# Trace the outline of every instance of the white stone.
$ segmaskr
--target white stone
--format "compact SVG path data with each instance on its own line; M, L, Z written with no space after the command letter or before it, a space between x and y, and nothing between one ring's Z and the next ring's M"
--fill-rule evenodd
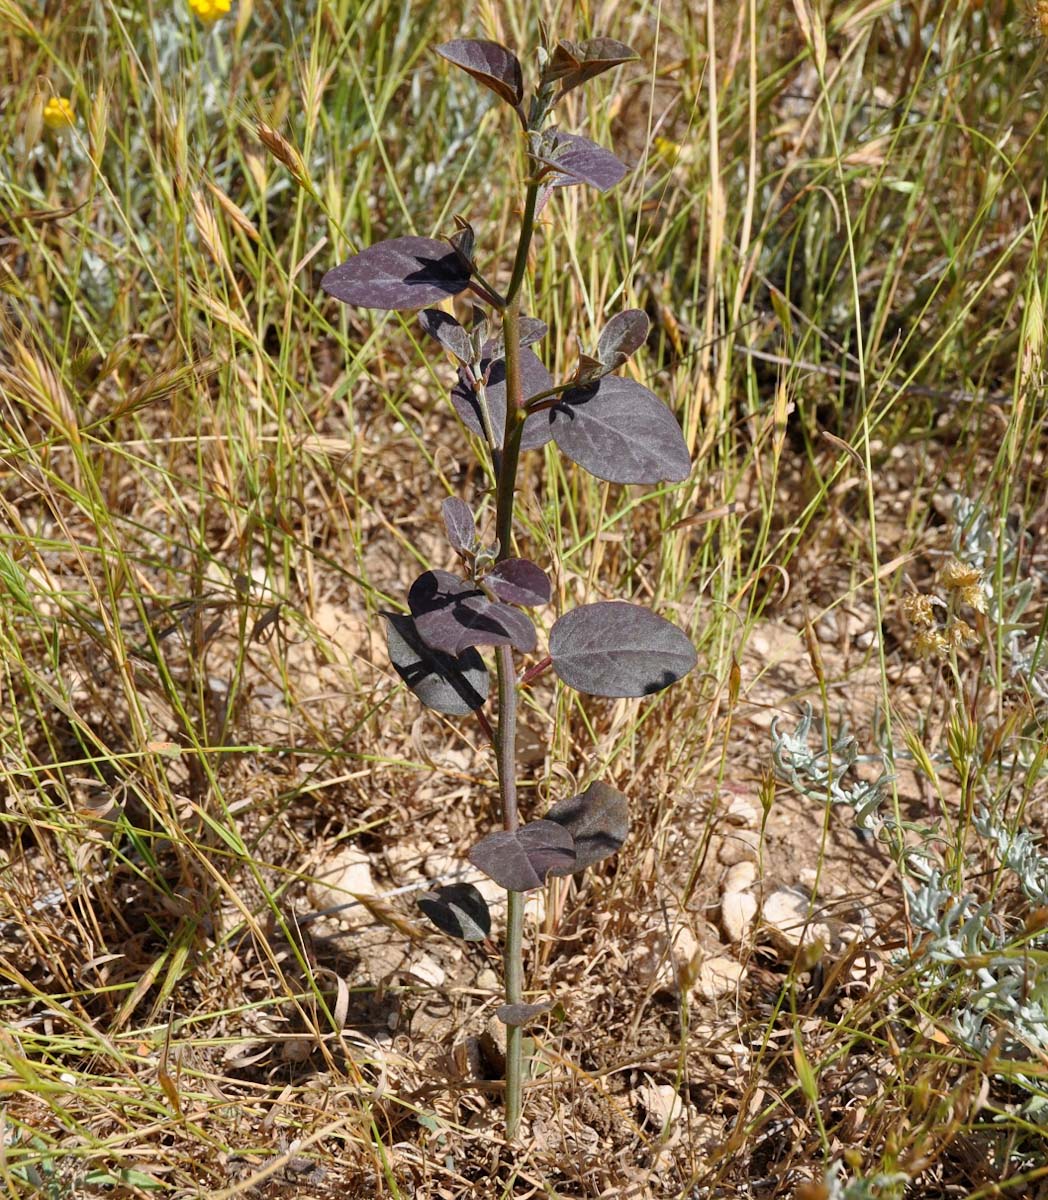
M756 863L746 860L733 865L726 873L723 889L725 893L743 891L749 887L756 881L757 875Z
M674 933L672 951L667 945L667 937L664 929L650 930L640 938L637 944L637 971L644 985L674 992L679 990L681 979L689 976L700 945L688 926L680 925Z
M758 824L758 809L756 804L747 797L738 795L733 797L727 809L720 814L726 823L734 826L748 828L756 828Z
M717 860L723 865L732 865L745 861L756 861L759 854L759 833L746 829L737 831L727 831L723 836L723 841L717 852Z
M810 897L799 887L778 887L766 896L762 905L761 916L772 940L782 953L791 954L803 945L810 946L820 941L827 949L833 944L833 936L829 926L818 920L818 910L812 908Z
M703 961L700 967L697 982L697 991L706 999L712 1001L734 993L744 973L742 964L733 959L722 956L716 956Z
M738 943L744 940L758 911L758 902L756 897L747 892L726 892L721 899L721 923L725 936L733 943Z
M680 1118L683 1111L683 1102L680 1096L672 1086L667 1084L656 1084L649 1081L639 1086L635 1092L635 1096L648 1115L651 1124L661 1128L672 1127Z
M371 924L372 916L364 906L351 903L356 896L373 897L376 891L368 855L356 845L345 845L316 869L313 882L308 885L307 892L310 902L316 910L321 911L347 904L351 906L335 914L340 922L350 925Z
M430 956L423 954L412 961L409 967L409 971L412 977L433 988L439 988L445 981L446 975L444 969Z

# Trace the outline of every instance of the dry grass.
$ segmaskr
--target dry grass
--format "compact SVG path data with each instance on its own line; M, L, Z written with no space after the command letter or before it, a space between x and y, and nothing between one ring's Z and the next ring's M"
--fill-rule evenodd
M1042 1014L1047 990L1043 915L973 828L979 804L1038 833L1045 823L1045 572L1045 47L1031 15L1001 5L719 5L583 5L597 31L635 44L643 61L575 94L569 118L636 164L626 184L605 199L568 188L539 233L531 310L551 325L549 368L564 371L603 317L630 303L648 310L657 331L631 370L675 407L696 459L690 483L650 494L598 484L550 456L527 461L522 542L556 569L555 612L587 598L637 597L690 628L700 670L658 701L597 703L540 685L528 697L523 803L529 816L599 770L632 798L635 829L614 864L581 884L555 883L528 925L528 986L563 1003L536 1038L522 1146L501 1141L492 953L449 945L420 921L412 889L454 864L493 820L493 763L479 726L424 714L388 668L377 610L397 604L420 565L446 565L437 513L446 494L477 498L484 484L446 398L448 364L427 359L414 324L329 305L317 281L344 254L386 234L439 232L465 212L497 262L513 241L518 193L504 187L507 124L426 48L480 30L526 48L542 16L561 37L592 31L574 6L353 3L240 7L210 32L179 6L0 3L0 1093L0 1176L11 1196L964 1196L1045 1195L1044 1044L1010 1059L1008 1029L980 1051L956 1023L980 986L978 955L935 987L903 953L922 943L901 880L917 883L900 841L859 839L836 809L773 780L769 718L793 719L803 701L850 723L864 749L886 748L897 778L885 810L934 855L951 890L987 900ZM954 540L974 526L958 518L952 497L967 497L998 539L984 573L998 598L1030 590L1020 621L1031 664L1013 672L1008 615L973 615L975 647L923 664L897 602L909 590L929 592ZM733 946L717 923L731 847L758 831L760 889L806 884L843 924L865 914L862 940L826 953L784 951L763 923ZM318 917L318 876L347 844L366 855L376 888L364 911ZM718 954L744 964L739 987L714 999L689 986L701 960ZM43 123L50 96L73 101L71 128ZM690 938L683 988L674 988L670 942ZM848 1193L823 1181L832 1162L854 1180Z

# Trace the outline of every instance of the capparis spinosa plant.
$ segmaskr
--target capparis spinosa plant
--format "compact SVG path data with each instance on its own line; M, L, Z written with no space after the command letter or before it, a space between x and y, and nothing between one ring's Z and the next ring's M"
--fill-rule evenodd
M550 628L548 655L520 670L514 657L535 655L538 631L525 610L551 603L551 582L542 566L514 554L514 509L520 456L553 442L570 460L599 479L625 485L685 481L692 465L684 439L672 411L640 383L614 374L645 342L650 324L644 312L631 308L612 317L568 379L555 383L536 350L549 330L522 310L536 218L558 189L586 185L605 191L623 179L627 169L611 152L550 122L558 103L574 87L637 56L628 46L606 37L540 48L538 77L527 105L522 67L514 52L491 40L459 39L437 47L437 53L494 93L513 110L521 128L525 169L520 227L515 254L505 281L478 255L475 229L462 217L446 241L411 235L378 242L326 273L323 290L346 304L381 310L419 310L421 328L456 361L459 373L450 398L464 426L483 441L495 493L494 541L483 542L467 501L450 496L442 509L447 538L459 558L460 571L427 570L409 588L406 613L384 613L392 666L425 706L452 717L477 713L495 748L503 827L477 842L469 860L508 892L504 957L505 1001L497 1013L507 1027L506 1118L508 1137L515 1137L520 1122L522 1089L521 1028L551 1006L524 1004L522 942L524 892L544 886L547 877L571 875L617 851L628 833L628 804L623 794L601 781L558 803L542 818L521 824L518 813L515 741L519 692L546 668L576 691L602 697L642 697L662 690L696 666L696 651L684 631L643 607L618 600L587 604L560 615ZM475 886L461 883L437 888L419 900L424 913L444 932L468 940L486 940L492 924L487 904ZM479 648L493 650L497 681L497 718L493 729L483 712L489 698L489 673ZM435 305L468 292L474 302L468 326Z

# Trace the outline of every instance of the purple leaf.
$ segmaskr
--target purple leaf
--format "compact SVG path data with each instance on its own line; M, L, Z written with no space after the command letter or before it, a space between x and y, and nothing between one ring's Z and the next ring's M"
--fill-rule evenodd
M625 176L627 169L611 152L580 135L552 131L544 135L537 155L538 161L555 169L548 185L553 187L570 186L583 183L591 185L603 192L616 185Z
M380 310L406 310L422 308L463 291L469 285L470 275L457 253L444 242L422 237L401 237L377 243L326 273L321 282L322 289L336 299L348 304Z
M576 862L570 873L577 872L617 852L625 842L629 829L628 801L624 794L604 783L595 781L582 793L558 802L547 813L545 819L563 825L573 835L576 851ZM567 874L567 871L553 870L553 874Z
M398 674L426 707L447 715L464 716L481 707L487 699L489 687L488 673L480 656L474 649L467 649L461 656L451 656L439 653L427 646L419 634L412 618L405 615L387 612L382 614L387 620L387 648L392 665Z
M458 497L450 497L442 503L442 515L449 542L456 551L471 553L475 550L477 542L475 521L469 506Z
M640 309L629 309L615 315L601 332L597 349L597 357L607 370L614 370L645 344L650 326L649 317Z
M453 316L439 309L425 308L419 315L419 322L425 332L437 341L457 359L464 364L471 362L473 350L469 334Z
M581 385L593 382L607 374L608 370L600 359L580 351L579 359L574 376L574 380Z
M552 821L538 820L527 824L512 833L501 831L488 835L472 848L468 856L472 863L506 890L520 892L542 887L548 873L554 869L569 873L575 860L572 835L562 826Z
M489 936L491 927L491 915L484 897L476 887L467 882L439 887L418 897L418 906L430 921L444 932L467 941L483 941Z
M521 1003L501 1005L495 1011L495 1015L499 1021L508 1026L520 1026L528 1024L536 1018L550 1011L554 1006L554 1001L550 1000L544 1002L532 1004Z
M519 321L520 327L520 343L523 348L529 346L544 338L548 330L548 326L539 319L527 316L522 316ZM504 357L505 352L503 332L501 332L492 340L489 357L494 359Z
M565 684L583 693L609 697L638 697L658 692L689 673L697 663L696 650L682 630L645 608L624 602L612 601L581 606L564 615L554 624L550 633L549 648L554 671Z
M526 559L510 558L500 561L484 578L484 583L491 588L502 602L529 607L547 604L551 598L550 582L544 571L536 564Z
M473 227L463 218L457 215L454 218L457 227L456 232L447 239L472 271L474 264L474 251L476 236Z
M577 43L562 40L554 50L550 62L542 73L542 84L561 80L560 96L568 91L605 71L638 58L637 53L628 45L610 38L595 38Z
M505 360L491 356L492 343L487 343L480 370L490 372L485 392L492 423L496 449L501 449L503 444L506 408ZM484 435L476 390L461 371L459 382L452 390L451 398L455 408L466 427L476 434ZM553 386L553 379L534 352L526 348L521 351L521 381L525 401ZM552 436L548 414L540 413L526 418L521 445L522 450L536 449L546 444Z
M515 108L520 106L523 98L523 80L520 62L512 52L497 42L479 39L457 39L436 47L436 52L448 61L466 72Z
M678 482L689 477L691 465L687 447L673 413L647 389L631 380L606 375L600 382L567 391L550 411L552 434L559 448L573 461L598 478L617 483L652 484L665 481Z
M427 646L441 653L459 655L469 647L481 645L511 645L526 654L536 647L536 631L529 618L514 608L490 601L478 588L445 571L428 571L416 579L408 593L408 603L419 634Z

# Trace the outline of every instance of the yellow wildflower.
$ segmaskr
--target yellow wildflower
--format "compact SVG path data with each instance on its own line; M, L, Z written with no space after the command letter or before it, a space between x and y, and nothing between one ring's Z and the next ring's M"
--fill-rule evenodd
M210 25L229 13L231 6L231 0L188 0L190 9L203 24Z
M71 127L74 123L75 117L73 104L68 98L60 97L51 97L47 102L43 111L43 120L49 129L57 131Z

